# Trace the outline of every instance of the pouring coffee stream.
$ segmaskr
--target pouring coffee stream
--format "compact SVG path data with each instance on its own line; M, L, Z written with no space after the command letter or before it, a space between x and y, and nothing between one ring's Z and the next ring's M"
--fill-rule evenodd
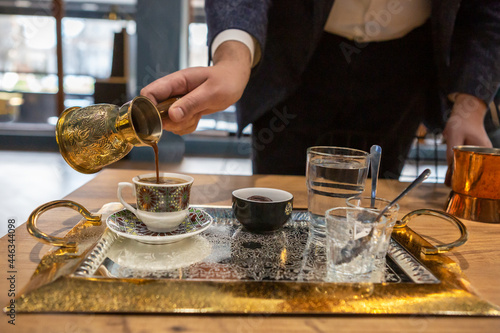
M158 111L162 120L168 118L168 111L173 103L175 103L181 97L172 97L160 103L155 107ZM159 151L158 144L159 138L158 141L155 141L151 143L151 147L153 148L155 156L156 181L158 183L160 183L159 168Z

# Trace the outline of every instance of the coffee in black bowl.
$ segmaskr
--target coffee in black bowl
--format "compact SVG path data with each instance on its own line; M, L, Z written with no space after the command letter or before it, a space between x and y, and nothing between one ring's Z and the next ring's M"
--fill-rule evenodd
M258 195L253 195L247 198L249 200L263 202L272 202L273 200L267 197Z
M288 192L282 190L269 188L245 188L233 191L232 196L232 207L234 216L248 231L260 233L264 233L278 230L287 222L291 215L293 204L293 195Z

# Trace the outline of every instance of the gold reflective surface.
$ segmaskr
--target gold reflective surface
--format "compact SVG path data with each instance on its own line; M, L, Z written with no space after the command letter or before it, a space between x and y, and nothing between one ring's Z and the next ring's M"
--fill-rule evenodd
M107 312L130 313L247 313L276 314L412 314L500 316L500 309L476 296L456 263L441 254L425 255L422 248L432 248L430 244L407 226L395 229L391 236L427 268L441 282L428 284L401 283L397 284L385 283L343 284L312 282L234 281L124 278L80 277L74 274L90 252L109 230L105 229L104 223L98 226L84 220L71 230L64 239L78 243L78 252L69 254L57 247L43 257L30 282L17 300L17 311L22 312ZM104 216L116 207L109 207L99 212Z
M148 145L148 142L156 142L160 139L162 132L162 124L159 111L146 97L139 96L120 107L112 104L95 104L83 108L77 107L68 108L61 114L56 126L56 138L61 155L70 166L81 173L96 173L104 167L121 159L129 153L134 146L141 146Z
M431 255L441 253L445 253L450 251L454 248L463 245L467 241L468 237L468 233L466 228L464 224L459 220L455 217L445 212L429 209L419 209L411 212L407 214L402 218L400 223L396 224L394 228L398 229L401 228L405 228L410 221L415 217L422 216L432 216L437 217L449 222L453 225L458 229L460 233L460 237L455 241L451 243L438 246L433 246L429 247L425 246L422 246L422 253L426 255Z

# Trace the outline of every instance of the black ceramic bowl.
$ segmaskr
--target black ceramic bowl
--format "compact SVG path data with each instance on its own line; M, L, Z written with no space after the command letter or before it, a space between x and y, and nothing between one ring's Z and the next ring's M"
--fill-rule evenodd
M288 192L282 190L269 188L244 188L232 191L232 205L233 213L237 220L249 231L262 233L274 231L280 229L287 221L291 216L293 205L293 195Z

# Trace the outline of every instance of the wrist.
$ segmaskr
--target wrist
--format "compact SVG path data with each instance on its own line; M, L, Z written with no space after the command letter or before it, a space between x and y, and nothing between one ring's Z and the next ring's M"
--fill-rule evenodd
M484 101L472 95L467 94L463 93L457 93L454 97L454 104L451 112L450 117L458 117L472 121L476 120L482 122L483 122L487 111L487 107Z
M252 56L248 47L244 44L238 41L229 40L224 42L218 47L213 56L214 67L222 63L229 64L237 65L242 69L250 71L252 63Z

